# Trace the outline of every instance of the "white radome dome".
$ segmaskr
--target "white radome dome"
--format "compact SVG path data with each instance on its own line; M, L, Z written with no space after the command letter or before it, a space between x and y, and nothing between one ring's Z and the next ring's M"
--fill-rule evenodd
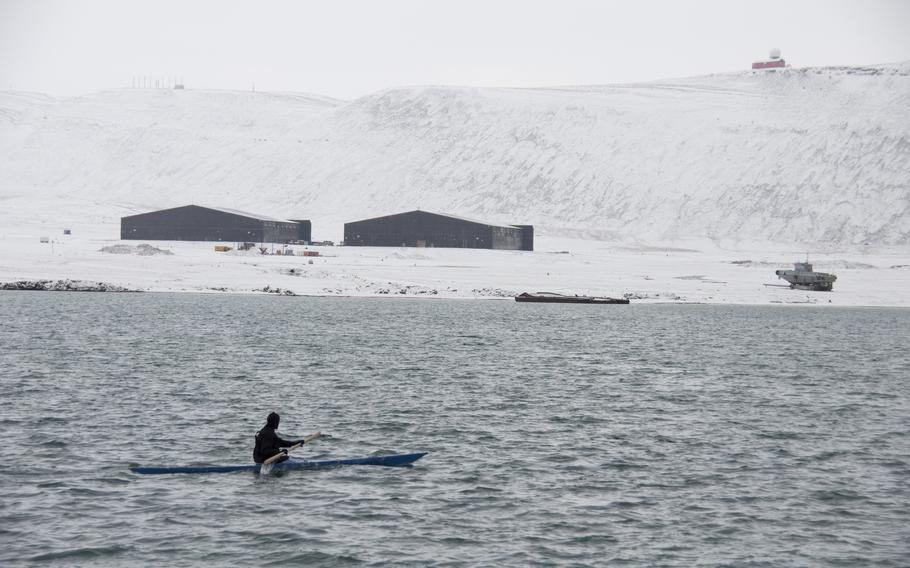
M777 48L772 48L770 51L769 55L771 59L779 59L781 56L781 50Z

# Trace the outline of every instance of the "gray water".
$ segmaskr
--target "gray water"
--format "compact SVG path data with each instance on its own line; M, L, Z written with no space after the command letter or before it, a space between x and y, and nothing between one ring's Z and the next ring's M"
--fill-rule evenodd
M679 305L586 306L517 304L513 302L194 295L0 292L0 434L0 565L234 565L593 566L907 566L910 562L910 312L905 310ZM282 414L281 434L294 438L320 429L326 436L300 452L301 457L347 457L393 452L430 451L411 468L352 467L260 477L254 474L139 476L129 466L249 463L254 434L272 409Z

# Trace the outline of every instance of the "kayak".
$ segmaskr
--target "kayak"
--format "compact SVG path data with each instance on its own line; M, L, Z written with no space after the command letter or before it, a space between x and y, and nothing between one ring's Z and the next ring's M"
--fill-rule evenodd
M325 460L291 459L272 465L272 471L302 470L335 467L349 465L370 465L396 467L409 465L423 457L427 452L418 453L372 456L356 458L334 459ZM207 473L227 473L243 471L259 472L262 464L245 464L247 465L203 466L140 467L130 467L131 471L138 474L184 474Z

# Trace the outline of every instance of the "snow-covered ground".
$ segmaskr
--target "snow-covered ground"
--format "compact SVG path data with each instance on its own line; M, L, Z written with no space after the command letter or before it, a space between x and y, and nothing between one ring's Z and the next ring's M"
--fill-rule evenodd
M85 279L150 290L245 291L280 288L303 294L404 294L456 297L492 297L524 291L622 295L660 300L751 303L788 302L904 306L910 301L910 62L866 67L749 71L641 84L534 89L398 88L346 102L313 95L218 91L120 89L67 99L27 93L0 93L0 282L28 279ZM169 249L173 255L110 254L100 249L117 244L120 216L191 203L239 209L276 217L312 219L315 239L341 240L343 222L420 208L501 223L535 225L535 252L327 247L317 259L214 252L211 243L148 243ZM807 251L817 270L838 274L833 293L802 292L763 285L780 283L773 271L804 259Z
M283 291L306 295L484 298L507 297L525 291L547 291L632 298L636 301L730 303L747 304L789 303L849 306L910 306L910 255L901 247L879 247L863 252L833 250L809 257L817 269L838 275L833 292L809 292L780 287L786 283L773 275L776 268L791 268L793 261L805 259L801 251L725 250L708 241L671 247L612 243L564 238L539 238L535 252L424 248L306 247L319 253L318 257L300 256L305 247L294 246L295 256L262 255L257 251L215 252L213 243L159 242L148 243L171 254L138 254L139 241L119 241L113 226L108 232L74 227L72 236L53 235L48 243L41 243L38 235L0 234L0 282L45 279L95 280L139 290L166 291L255 293ZM119 245L133 253L117 254L101 250Z

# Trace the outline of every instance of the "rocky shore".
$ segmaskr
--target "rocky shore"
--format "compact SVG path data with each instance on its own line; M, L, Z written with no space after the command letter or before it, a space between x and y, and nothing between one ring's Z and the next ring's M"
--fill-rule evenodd
M64 279L66 280L23 280L12 282L0 283L0 290L50 291L81 292L139 292L142 290L135 290L108 283L92 281L74 280Z

